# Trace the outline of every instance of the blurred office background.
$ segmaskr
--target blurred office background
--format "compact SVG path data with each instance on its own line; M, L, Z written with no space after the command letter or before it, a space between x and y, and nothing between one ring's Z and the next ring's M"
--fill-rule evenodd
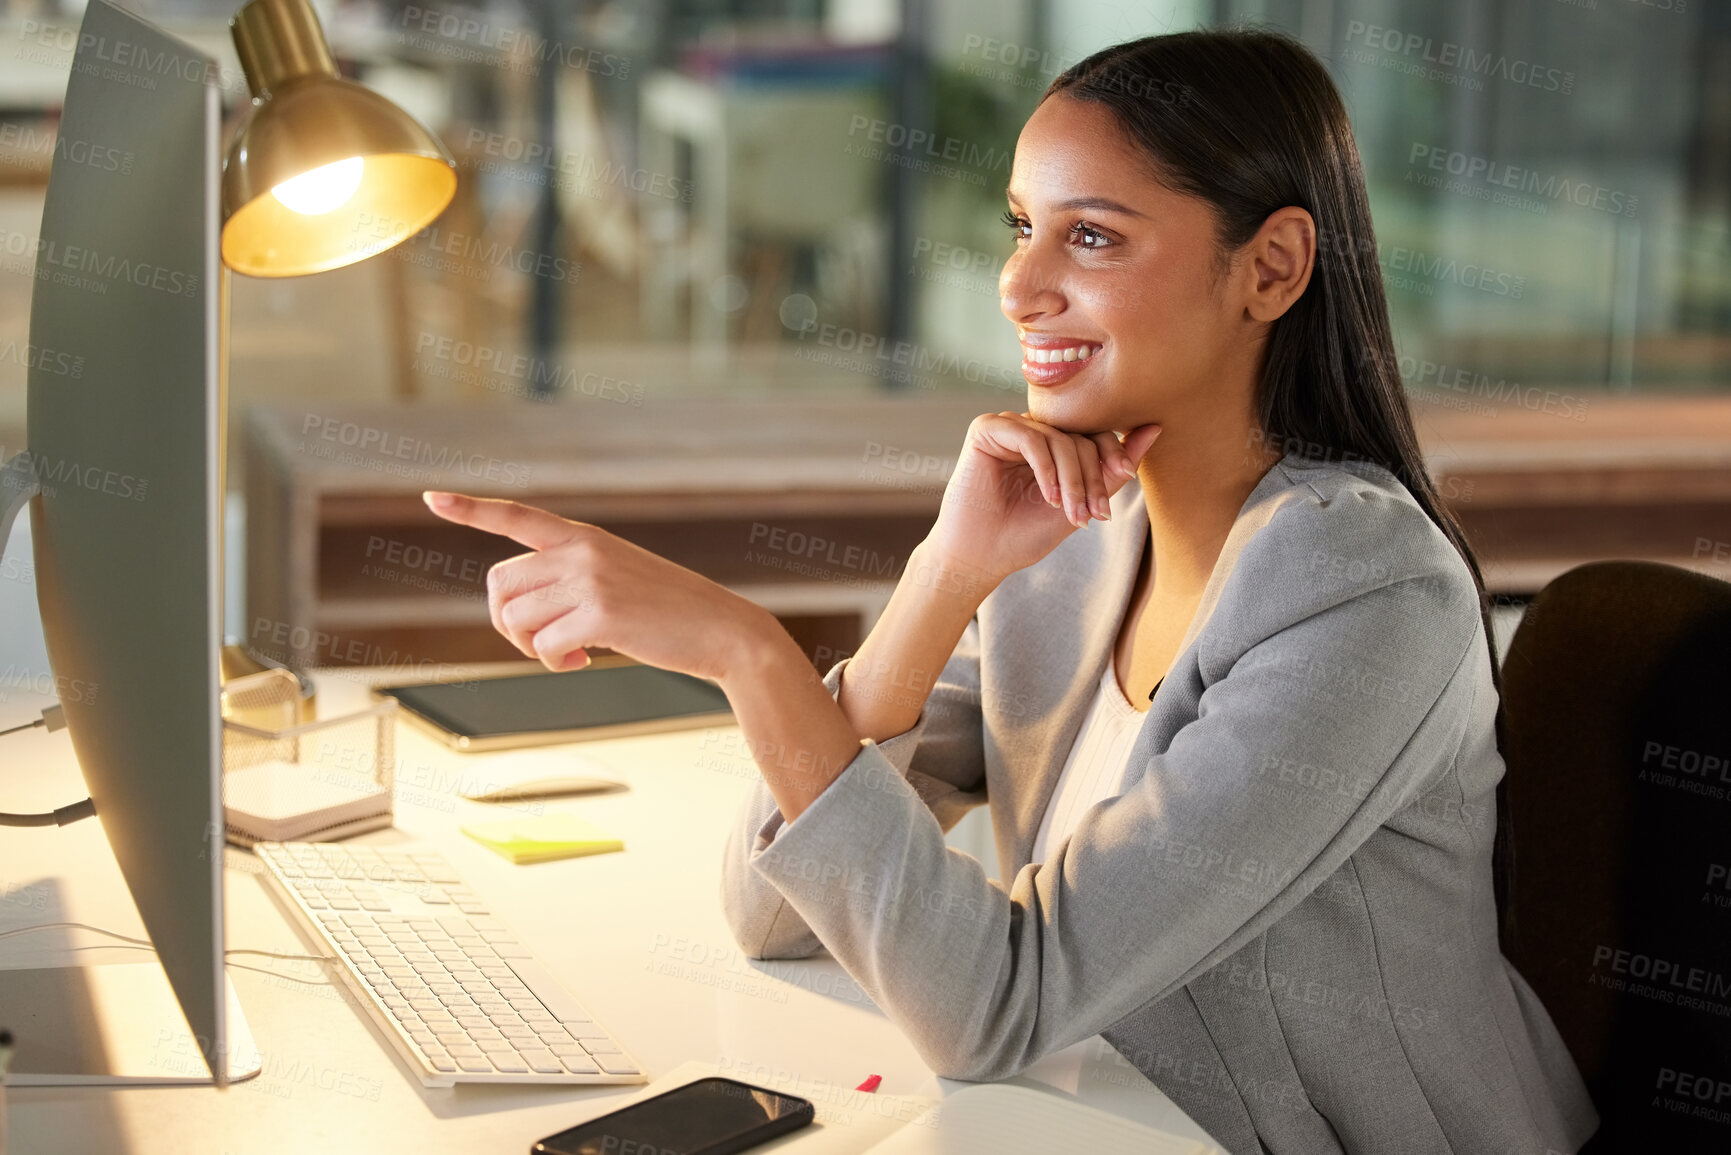
M1731 380L1731 4L1722 0L575 0L325 0L317 5L344 72L394 98L442 135L461 166L458 200L430 230L380 259L297 281L234 280L230 362L234 539L264 559L231 596L231 629L267 607L279 635L307 628L367 637L439 661L504 656L475 607L418 611L473 573L417 574L414 547L440 552L412 504L334 506L329 489L286 467L270 489L248 471L291 450L247 430L251 413L277 407L280 430L383 424L428 439L413 412L451 413L504 461L475 484L581 513L584 485L546 468L559 443L536 442L536 484L511 486L510 430L596 430L663 413L669 454L696 444L726 406L756 429L760 457L799 458L813 399L888 397L933 407L928 439L844 429L825 451L857 464L881 525L834 539L870 552L883 529L881 566L785 548L789 564L766 566L751 550L800 531L820 538L822 510L732 513L712 570L756 592L775 585L819 665L857 640L920 519L930 520L964 412L1023 408L1015 334L999 312L995 280L1011 241L999 219L1016 133L1051 78L1098 47L1152 33L1249 20L1288 30L1326 60L1350 107L1368 178L1401 361L1439 475L1488 557L1498 593L1528 595L1567 565L1596 556L1651 556L1731 575L1726 400ZM21 443L32 254L81 4L72 0L0 0L0 431L9 450ZM247 99L225 28L236 0L128 0L130 6L221 58L225 107ZM691 540L645 492L617 518L653 549ZM309 538L282 529L300 483L325 495ZM389 590L363 571L382 549L398 562ZM296 543L324 551L294 578ZM839 607L858 621L826 632L820 621Z

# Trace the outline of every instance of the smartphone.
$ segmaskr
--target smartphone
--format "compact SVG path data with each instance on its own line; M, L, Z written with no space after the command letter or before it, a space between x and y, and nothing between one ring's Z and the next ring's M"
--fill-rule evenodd
M707 1077L663 1093L538 1141L531 1149L531 1155L731 1155L812 1123L815 1109L808 1099L786 1095L724 1077Z

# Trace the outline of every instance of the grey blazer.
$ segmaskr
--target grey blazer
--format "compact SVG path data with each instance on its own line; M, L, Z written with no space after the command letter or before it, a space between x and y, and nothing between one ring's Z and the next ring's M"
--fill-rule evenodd
M1131 483L1112 498L1112 519L1073 534L1044 560L1007 578L980 606L912 730L861 749L838 779L771 844L782 817L761 781L729 839L723 870L723 907L741 946L755 957L800 957L826 947L944 1077L1005 1079L1049 1053L1099 1033L1235 1155L1575 1153L1598 1119L1571 1058L1537 996L1499 953L1491 876L1495 785L1505 769L1493 739L1497 703L1473 583L1463 562L1398 481L1378 466L1314 463L1290 453L1255 486L1229 535L1188 635L1139 730L1122 794L1094 805L1041 866L1028 862L1042 814L1110 657L1149 529L1140 488ZM1006 891L973 857L947 847L942 833L978 803L989 804ZM825 679L834 694L849 662L841 661Z

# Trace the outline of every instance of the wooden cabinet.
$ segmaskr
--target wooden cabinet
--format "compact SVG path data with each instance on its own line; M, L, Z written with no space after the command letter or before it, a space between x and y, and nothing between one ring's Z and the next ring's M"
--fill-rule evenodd
M820 666L855 648L885 602L910 551L928 531L970 419L1005 403L991 397L785 398L756 395L735 400L666 398L637 405L597 400L554 405L278 406L251 410L246 435L247 639L263 653L301 665L386 665L416 676L444 676L454 664L521 658L488 624L484 574L494 562L524 551L511 541L443 522L426 510L418 495L430 487L519 500L601 526L737 590L775 612ZM1487 415L1417 407L1428 464L1480 553L1493 592L1527 596L1573 565L1600 558L1641 556L1731 577L1731 398L1593 398L1582 421L1518 407Z
M1530 406L1505 406L1492 413L1464 413L1420 404L1415 411L1429 469L1479 554L1492 593L1528 597L1564 571L1590 560L1632 558L1666 562L1722 578L1731 578L1731 397L1654 397L1592 395L1569 406L1547 406L1539 395Z

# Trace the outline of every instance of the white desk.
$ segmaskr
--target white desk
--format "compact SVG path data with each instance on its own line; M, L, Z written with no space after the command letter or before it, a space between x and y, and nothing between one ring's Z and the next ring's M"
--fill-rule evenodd
M458 771L480 759L521 755L458 755L401 724L395 828L356 840L382 846L417 839L431 843L658 1077L689 1060L724 1063L739 1077L834 1091L879 1073L882 1093L937 1098L967 1085L938 1079L833 959L758 963L743 957L726 929L718 899L719 865L726 832L757 772L748 759L727 754L730 728L581 744L578 748L630 784L629 792L544 803L582 814L626 841L625 853L516 867L458 833L459 824L498 812L452 793ZM310 985L235 968L231 972L265 1063L260 1078L230 1089L9 1089L10 1150L17 1155L163 1153L225 1155L391 1152L523 1155L533 1140L600 1113L633 1089L480 1087L428 1090L412 1079L334 985ZM0 831L0 929L73 919L137 936L142 930L96 819L69 827ZM1016 1082L1062 1089L1093 1105L1182 1135L1208 1137L1097 1037L1046 1059ZM0 795L9 811L44 810L83 796L67 734L37 731L10 738L0 749ZM258 879L251 854L227 851L228 946L297 953L308 951ZM321 714L366 701L360 675L348 670L319 677ZM0 703L0 726L29 720L45 701L13 690ZM27 934L0 940L0 969L40 962ZM325 973L318 965L240 956L230 961L306 979ZM92 946L104 940L81 932L64 932Z

